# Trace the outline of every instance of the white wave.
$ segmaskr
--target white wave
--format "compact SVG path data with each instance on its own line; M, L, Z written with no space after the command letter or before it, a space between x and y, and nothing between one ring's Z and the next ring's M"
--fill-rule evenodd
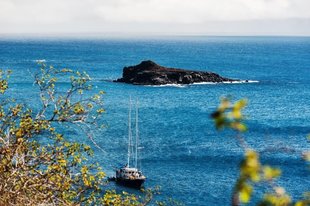
M144 86L157 87L174 87L183 88L189 85L183 84L164 84L162 85L146 85Z
M259 83L259 81L255 80L240 80L238 81L227 81L222 83L227 84L233 84L248 83Z
M47 61L44 59L39 59L37 60L33 60L37 63L45 63Z
M259 81L255 80L240 80L238 81L233 81L217 82L201 82L190 84L191 85L206 85L210 84L208 85L212 84L210 85L217 84L235 84L250 83L259 83Z
M212 82L199 82L190 84L188 85L211 85L218 84L220 83Z
M189 84L172 84L156 85L147 85L145 86L156 87L177 87L182 88L193 85L207 85L224 84L240 84L255 83L259 83L259 81L255 80L242 80L238 81L233 81L217 82L200 82Z

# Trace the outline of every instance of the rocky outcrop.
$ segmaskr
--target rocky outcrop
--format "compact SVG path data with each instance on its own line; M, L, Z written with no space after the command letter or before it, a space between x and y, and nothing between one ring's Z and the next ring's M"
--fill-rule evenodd
M149 61L143 61L138 65L134 66L124 67L123 72L123 77L119 79L115 80L115 82L122 82L131 84L142 85L154 85L177 84L189 84L203 82L212 82L217 83L229 81L237 81L237 80L226 78L219 75L215 73L209 72L195 71L182 69L170 68L164 67L159 65L152 61L148 60Z

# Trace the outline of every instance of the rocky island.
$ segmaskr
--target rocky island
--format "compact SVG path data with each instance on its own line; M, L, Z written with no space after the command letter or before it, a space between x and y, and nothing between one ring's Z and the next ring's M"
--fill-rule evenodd
M115 80L115 82L121 82L130 84L141 85L154 85L177 84L189 84L203 82L210 82L217 83L226 82L239 81L238 80L226 78L219 75L215 73L209 72L197 71L181 69L173 68L169 68L161 66L152 61L148 60L147 61L143 61L139 64L135 66L124 67L123 72L123 77L119 79Z

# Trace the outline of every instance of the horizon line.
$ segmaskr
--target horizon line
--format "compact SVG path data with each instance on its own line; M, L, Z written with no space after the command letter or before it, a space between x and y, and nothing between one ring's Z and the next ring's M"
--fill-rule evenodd
M141 32L137 33L129 32L98 32L94 33L80 32L72 32L67 33L63 32L39 33L23 32L25 33L0 33L0 38L58 38L94 38L98 39L103 38L101 39L108 38L154 38L159 37L157 38L172 37L267 37L310 37L310 35L304 34L267 34L269 33L263 34L251 34L247 33L243 34L235 33L237 34L231 33L225 33L221 34L215 33L214 34L208 33L158 33L152 32L154 33Z

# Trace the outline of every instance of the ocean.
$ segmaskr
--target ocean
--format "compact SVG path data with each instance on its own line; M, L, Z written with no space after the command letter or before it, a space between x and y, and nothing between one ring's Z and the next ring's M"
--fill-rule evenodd
M249 131L242 135L251 147L258 150L263 163L282 168L282 177L275 183L284 187L294 201L302 197L304 191L310 190L309 166L301 158L302 151L310 149L307 137L310 132L310 37L183 37L173 37L84 39L72 38L0 38L0 68L13 70L8 93L31 106L39 107L38 91L33 84L33 73L38 67L35 61L44 60L49 65L59 68L68 68L87 72L91 76L95 91L104 90L105 109L104 120L106 127L102 132L94 131L95 141L104 151L96 149L84 134L67 134L73 140L88 143L94 147L95 155L90 161L98 162L109 176L114 175L114 168L125 164L127 160L127 123L129 97L139 101L139 126L141 147L140 156L142 170L147 177L146 187L161 186L161 195L155 196L156 200L171 198L182 202L186 205L230 205L230 198L234 184L238 176L238 169L243 152L234 138L235 133L229 130L219 132L215 128L210 115L216 108L222 97L229 96L234 100L247 98L249 103L244 112ZM138 86L111 82L121 76L123 67L138 64L143 60L152 60L163 66L216 72L225 77L254 81L250 83L221 84L174 85L157 87L151 86ZM255 186L254 196L259 196L264 191L269 191L265 184ZM110 187L119 191L127 189L113 184ZM258 198L254 198L250 205L254 205ZM68 83L64 81L59 87Z

